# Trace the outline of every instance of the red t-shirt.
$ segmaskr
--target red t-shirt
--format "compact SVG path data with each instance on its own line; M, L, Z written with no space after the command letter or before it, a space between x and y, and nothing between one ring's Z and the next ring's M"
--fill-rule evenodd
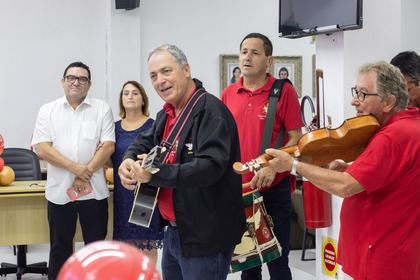
M374 135L366 149L346 171L352 176L364 187L365 191L344 199L341 210L340 219L341 223L338 250L338 261L343 267L343 271L355 279L384 280L407 279L420 279L420 185L419 181L420 167L420 129L419 112L417 108L401 112L389 119L383 127Z
M256 158L260 155L260 151L262 140L268 105L268 97L271 88L276 79L271 74L267 74L267 81L264 86L254 91L253 92L243 87L243 77L236 83L229 86L223 91L221 99L223 103L227 105L234 117L237 125L240 141L242 163L248 162ZM300 112L300 106L297 94L293 86L288 83L284 83L282 94L277 106L275 121L271 141L271 147L273 147L282 126L285 127L285 137L283 142L283 146L289 141L287 131L303 127L303 124ZM272 184L274 185L281 181L289 172L277 173L276 177ZM249 183L252 179L255 173L250 172L242 176L243 183ZM295 187L295 179L292 183L292 192ZM245 192L250 190L244 190Z

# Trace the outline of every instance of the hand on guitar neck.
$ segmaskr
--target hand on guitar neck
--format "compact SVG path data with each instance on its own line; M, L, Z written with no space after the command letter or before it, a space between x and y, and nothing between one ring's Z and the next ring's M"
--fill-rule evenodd
M157 163L159 162L160 154L166 149L159 146L155 146L146 156L146 154L138 155L138 160L132 164L130 173L132 179L137 181L137 185L140 183L147 183L151 180L151 175L156 173L160 170L157 167Z
M155 146L146 156L142 158L142 162L141 166L144 170L153 174L157 173L160 170L156 166L159 161L161 154L161 153L165 152L166 148L159 146Z
M233 166L234 170L237 174L245 174L249 172L256 171L267 166L268 166L268 161L272 159L273 157L267 154L263 154L258 157L257 158L243 164L240 162L235 162ZM291 147L286 147L279 149L281 150L295 156L296 157L300 156L298 155L299 151L297 146L289 146Z
M297 145L288 147L279 149L290 154L299 159L303 162L312 164L318 166L324 166L336 159L341 159L347 162L354 161L363 151L366 147L370 139L380 127L378 121L372 116L360 116L345 120L341 126L335 129L323 128L314 130L303 135L298 141ZM256 158L243 164L239 162L234 163L233 168L237 174L244 174L249 172L258 170L268 165L268 161L274 157L264 154Z

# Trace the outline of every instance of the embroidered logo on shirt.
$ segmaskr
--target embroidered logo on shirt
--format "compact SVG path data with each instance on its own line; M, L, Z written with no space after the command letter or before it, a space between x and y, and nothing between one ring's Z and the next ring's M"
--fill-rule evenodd
M268 103L267 103L263 105L261 109L260 107L260 113L258 114L258 118L261 120L265 120L267 115L268 107Z
M193 147L193 143L186 143L185 146L189 149L187 150L192 151Z

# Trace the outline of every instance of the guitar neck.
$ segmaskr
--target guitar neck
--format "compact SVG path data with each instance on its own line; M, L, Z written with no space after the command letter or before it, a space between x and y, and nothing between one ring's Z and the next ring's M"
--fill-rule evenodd
M289 146L277 149L289 154L293 156L294 155L297 150L298 152L298 147L295 145L291 146ZM264 159L265 163L265 165L261 167L264 167L268 165L268 161L272 159L273 157L267 154L264 154L259 157L262 157Z
M249 172L254 170L258 170L261 168L268 166L268 161L272 159L273 157L267 154L262 154L262 155L255 159L251 161L244 164L240 162L238 162L234 163L233 168L236 174L245 174ZM297 144L293 146L289 146L278 149L282 151L283 151L289 154L294 155L298 150Z

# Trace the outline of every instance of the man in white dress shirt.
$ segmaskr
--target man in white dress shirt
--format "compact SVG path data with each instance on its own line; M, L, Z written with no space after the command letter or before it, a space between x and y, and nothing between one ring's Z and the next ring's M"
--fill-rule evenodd
M103 166L114 150L115 138L113 114L109 105L100 100L88 97L88 92L91 86L91 75L89 67L81 62L73 62L65 70L61 82L65 95L58 99L42 106L38 113L32 141L32 145L39 156L48 162L48 168L46 190L45 194L48 201L48 218L50 229L50 250L48 278L55 280L62 265L73 252L73 239L75 234L77 221L79 217L85 243L106 239L107 232L109 191L106 184ZM72 187L76 197L74 201L70 200L67 190ZM98 143L102 145L101 149L97 150ZM89 185L92 189L92 193L88 193Z

